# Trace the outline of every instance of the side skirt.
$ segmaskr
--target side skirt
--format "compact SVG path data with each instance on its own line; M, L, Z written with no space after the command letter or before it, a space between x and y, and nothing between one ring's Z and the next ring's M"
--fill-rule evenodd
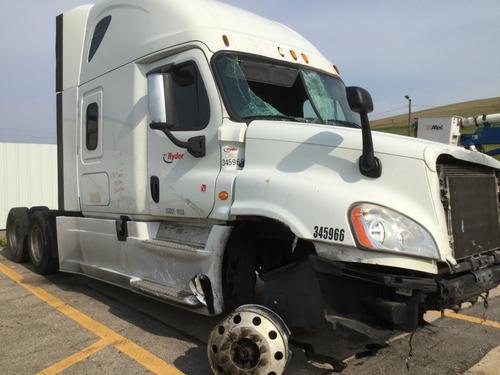
M60 271L86 275L110 283L165 302L177 305L204 315L216 315L223 312L222 280L221 280L223 252L233 227L222 225L205 226L198 224L192 224L169 222L146 222L126 221L127 236L124 241L117 238L116 220L58 216L57 221L57 231L60 267ZM198 275L206 275L210 281L212 289L213 304L208 308L200 302L190 288L190 281Z

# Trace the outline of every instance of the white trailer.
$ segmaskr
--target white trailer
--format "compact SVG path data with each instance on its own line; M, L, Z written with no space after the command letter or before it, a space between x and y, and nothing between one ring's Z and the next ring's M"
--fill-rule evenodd
M367 113L374 109L368 92L355 86L346 88L333 65L311 43L287 27L217 1L195 0L104 0L57 16L57 102L59 169L59 211L12 209L7 230L10 249L16 259L30 258L36 271L43 274L59 271L84 274L208 316L239 308L213 332L208 346L210 362L215 373L280 374L286 366L288 329L284 325L324 329L334 315L413 330L426 310L452 307L500 284L500 240L498 186L500 163L490 157L453 146L381 133L371 134ZM254 292L257 277L263 280L263 298ZM470 187L478 193L470 200ZM254 302L268 307L246 306Z
M45 206L52 209L56 209L58 205L57 176L57 146L53 144L5 143L0 143L0 230L6 228L7 217L10 209L17 206Z

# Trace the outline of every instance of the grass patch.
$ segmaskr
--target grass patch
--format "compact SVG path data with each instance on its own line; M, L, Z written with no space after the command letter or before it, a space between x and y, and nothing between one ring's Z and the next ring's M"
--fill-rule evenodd
M407 125L399 125L397 126L386 127L378 128L372 128L373 131L377 131L389 133L394 134L403 135L407 136L408 134L408 129ZM412 136L414 136L414 132L412 132Z
M413 122L415 118L427 116L429 117L436 116L445 116L454 115L466 117L485 114L500 113L500 97L494 97L496 98L483 99L447 105L420 111L416 111L412 112L411 122ZM371 125L374 130L383 130L378 128L383 128L392 129L407 126L408 122L408 112L402 111L405 113L385 118L371 121Z
M0 234L0 247L6 247L7 245L7 240L5 236L1 236Z

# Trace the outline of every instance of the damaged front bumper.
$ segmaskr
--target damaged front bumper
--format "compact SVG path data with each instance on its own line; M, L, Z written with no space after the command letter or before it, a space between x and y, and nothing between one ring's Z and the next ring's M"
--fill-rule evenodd
M318 256L310 256L307 260L276 270L264 276L266 287L266 300L269 306L282 315L290 326L303 326L314 329L320 326L321 316L331 314L361 321L380 328L414 330L422 320L423 314L428 310L440 310L459 306L462 302L471 301L500 284L500 250L485 256L479 267L477 261L462 265L459 272L434 275L425 273L409 272L395 268L332 261Z
M392 326L398 326L402 328L413 329L426 310L441 310L458 306L464 302L475 300L480 295L500 285L500 250L484 257L485 261L479 268L473 259L462 265L462 270L468 268L468 271L452 274L448 273L436 276L427 274L417 275L402 274L391 268L361 267L357 264L336 262L317 257L311 258L314 270L320 275L326 275L346 281L351 280L357 287L368 291L360 294L364 302L358 305L362 315L376 317L378 322L383 322Z

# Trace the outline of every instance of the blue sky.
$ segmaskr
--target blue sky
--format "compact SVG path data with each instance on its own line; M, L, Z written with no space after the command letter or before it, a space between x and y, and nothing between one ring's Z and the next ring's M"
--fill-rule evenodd
M406 112L407 103L403 95L410 94L416 109L475 99L500 96L500 0L405 0L326 0L312 1L286 0L224 0L228 2L288 25L309 39L330 59L339 66L343 78L347 85L363 86L371 92L375 105L374 118ZM54 78L54 58L55 16L62 11L89 2L84 0L2 0L0 7L0 45L2 49L0 67L0 141L37 142L56 142Z

